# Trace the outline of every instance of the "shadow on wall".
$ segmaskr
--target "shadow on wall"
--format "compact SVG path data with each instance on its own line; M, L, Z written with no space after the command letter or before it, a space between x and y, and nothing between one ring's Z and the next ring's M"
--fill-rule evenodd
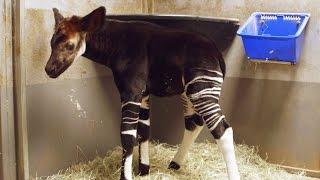
M97 155L104 155L106 151L120 143L119 131L120 127L120 106L119 95L111 77L103 78L92 78L80 80L70 80L51 83L33 85L27 87L27 112L29 140L29 157L31 172L32 175L36 174L41 175L50 174L77 162L90 160Z
M260 150L260 154L265 158L268 153L268 160L272 162L287 165L312 169L318 168L319 153L320 145L314 142L318 141L316 137L320 135L318 129L320 124L317 120L320 114L318 110L320 97L314 95L320 88L319 84L314 84L298 82L279 81L269 80L258 80L243 78L227 78L225 85L222 99L224 111L235 130L235 142L258 146Z
M151 113L150 117L151 121L151 131L152 139L162 142L172 144L179 144L182 139L185 126L183 114L183 107L180 100L180 96L166 97L161 97L151 96L150 101Z

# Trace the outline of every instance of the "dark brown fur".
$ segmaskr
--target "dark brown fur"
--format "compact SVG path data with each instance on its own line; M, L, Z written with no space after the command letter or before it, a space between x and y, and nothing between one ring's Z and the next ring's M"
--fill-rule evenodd
M203 69L210 69L214 70L219 69L225 74L225 65L221 54L215 45L212 41L198 34L167 28L150 23L137 21L126 22L108 19L104 19L103 22L99 22L98 18L94 16L95 22L87 21L86 23L85 18L74 16L68 19L58 20L60 23L56 26L56 30L51 43L53 50L52 56L56 56L54 50L57 54L61 54L61 50L57 51L56 45L66 47L66 40L78 34L81 38L86 37L86 50L84 56L96 62L110 67L114 75L116 83L120 92L133 93L129 91L147 91L158 96L168 96L182 93L183 89L182 77L185 76L185 72ZM51 70L56 58L52 57L52 61L49 60L46 70L53 77L58 77L65 69L71 65L73 56L64 57L66 64L61 63L61 68L56 68L56 71ZM61 36L65 37L65 44L54 40ZM84 26L89 26L85 28L90 30L86 33ZM76 46L75 51L79 49L79 44Z
M213 42L197 34L175 30L168 29L160 26L144 22L125 22L107 19L104 25L99 31L88 34L86 39L87 45L87 50L83 56L102 64L106 65L112 69L118 88L125 90L145 90L158 96L164 96L180 94L183 92L183 85L182 78L186 71L201 69L220 69L220 62L223 62L222 56L215 46ZM148 86L146 87L137 87L139 86Z

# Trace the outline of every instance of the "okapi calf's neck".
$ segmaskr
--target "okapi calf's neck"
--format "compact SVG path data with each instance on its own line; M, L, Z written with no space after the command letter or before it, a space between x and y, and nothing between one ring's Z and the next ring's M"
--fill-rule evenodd
M136 21L124 22L105 18L105 7L100 7L84 17L74 16L70 18L64 18L57 9L53 9L56 23L54 35L51 40L52 53L46 66L45 70L50 77L56 78L62 73L81 55L110 68L113 73L115 83L119 91L122 105L121 140L123 148L123 154L120 179L132 180L132 154L135 141L139 141L139 175L145 175L149 173L149 148L148 144L150 132L149 103L149 95L165 96L180 95L184 108L185 131L181 146L169 166L172 169L179 169L183 162L189 148L201 131L204 124L208 127L220 148L226 163L229 179L234 180L240 179L233 146L233 131L222 112L219 103L219 99L225 71L225 65L221 54L212 41L200 35L188 32L170 29L150 23Z

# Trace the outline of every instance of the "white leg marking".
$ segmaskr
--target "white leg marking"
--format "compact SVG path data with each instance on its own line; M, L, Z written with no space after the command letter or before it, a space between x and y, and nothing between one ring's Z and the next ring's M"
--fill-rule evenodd
M127 102L123 104L122 103L122 108L127 105L130 104L136 105L140 106L141 104L141 103L130 101L128 102Z
M204 121L208 124L212 124L212 122L213 122L222 115L218 114L220 113L217 113L213 115Z
M139 112L135 112L131 110L125 110L122 112L129 112L135 114L139 114Z
M140 143L140 153L141 163L147 165L149 165L149 141L147 140L145 141ZM148 109L149 109L149 96L145 96L147 97L143 97L141 103L141 108ZM139 119L139 123L141 123L145 125L150 126L150 118L146 120L143 120Z
M204 114L204 112L201 114L202 116L213 115L218 112L222 110L219 108L218 109L214 109L208 112L205 112ZM199 111L199 113L200 113L200 112Z
M238 167L236 161L234 147L233 135L233 131L231 127L227 129L226 130L220 139L217 140L217 143L223 155L227 168L229 179L230 180L238 180L240 179L240 175L238 169Z
M132 161L133 157L132 154L130 155L125 158L124 167L124 175L127 180L132 180Z
M203 75L205 76L198 76L196 77L185 85L185 89L187 89L188 86L193 83L198 82L206 82L215 83L215 82L219 84L221 84L223 82L223 78L221 77L215 77L207 76Z
M196 139L199 134L201 131L203 127L204 126L195 126L197 127L193 130L195 131L190 131L186 129L185 128L183 139L181 144L178 150L178 151L174 157L173 161L181 165L181 164L185 158L185 157L187 154L190 147Z
M215 108L219 107L219 104L213 104L212 106L212 103L208 103L207 105L199 106L198 108L200 112L201 110L204 111L209 110L207 109Z
M128 130L126 131L122 131L121 134L125 134L134 136L136 139L137 130Z
M206 94L209 95L211 94L212 95L220 95L221 89L220 87L220 90L215 90L212 88L206 88L208 89L204 89L200 91L193 94L188 95L192 98L203 97L201 96Z
M212 105L212 104L208 106L199 107L198 110L199 114L201 114L206 115L203 113L207 112L210 112L214 110L216 110L220 109L220 106L217 104ZM209 111L210 109L211 111Z
M217 121L216 121L212 127L210 127L210 131L214 130L217 126L219 122L223 120L225 117L224 115L221 115ZM211 124L207 126L209 126L212 124L210 123ZM214 122L214 121L213 120L213 122Z
M149 165L149 142L147 139L147 141L140 143L140 148L141 162L142 164Z
M123 122L121 123L130 124L135 124L139 122L137 121L133 121L131 122Z
M124 117L121 119L126 120L138 121L139 117L138 118Z
M150 119L144 120L140 120L139 118L139 123L146 124L144 125L150 126Z

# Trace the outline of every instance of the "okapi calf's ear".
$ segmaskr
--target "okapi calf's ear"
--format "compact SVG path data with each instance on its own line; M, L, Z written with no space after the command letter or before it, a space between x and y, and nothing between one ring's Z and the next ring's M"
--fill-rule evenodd
M53 8L53 10L55 21L55 26L59 25L60 23L64 18L60 13L58 9L57 8Z
M101 6L93 11L89 14L82 18L81 23L81 30L85 32L93 32L101 28L103 25L105 21L105 17L106 11L105 7Z

